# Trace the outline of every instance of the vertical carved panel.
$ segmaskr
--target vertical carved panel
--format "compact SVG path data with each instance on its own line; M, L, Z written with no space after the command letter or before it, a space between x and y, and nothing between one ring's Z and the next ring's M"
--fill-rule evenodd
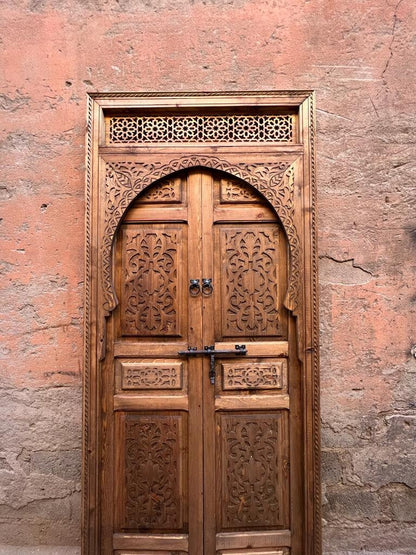
M148 415L130 414L125 417L124 469L125 475L124 508L123 528L127 529L144 530L152 529L159 530L171 529L178 530L183 528L183 500L185 496L181 489L184 483L183 474L183 461L180 456L183 451L184 432L183 427L183 417L178 415Z
M220 414L219 420L221 439L221 493L220 504L222 512L222 528L264 528L285 525L286 503L284 467L287 453L286 439L281 414L233 414Z
M122 255L122 288L121 311L121 326L123 335L156 336L172 336L179 335L178 308L180 283L178 273L182 235L180 227L150 226L133 226L124 228Z
M221 290L222 296L222 336L243 336L258 337L278 334L279 321L278 316L278 271L279 231L277 226L270 224L263 224L255 227L237 228L220 228L220 244L222 260Z

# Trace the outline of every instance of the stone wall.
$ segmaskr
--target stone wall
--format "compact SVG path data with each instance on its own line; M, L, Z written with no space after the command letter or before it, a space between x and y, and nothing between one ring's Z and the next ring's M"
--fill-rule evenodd
M0 375L0 545L79 546L80 496L81 398L84 214L84 140L87 91L151 91L296 89L311 88L317 91L319 217L321 304L324 541L326 553L374 551L411 554L416 552L415 392L416 364L409 351L416 339L415 312L416 237L414 171L415 91L415 0L82 0L5 0L1 8L3 86L0 103L3 118L1 196L2 341ZM23 548L5 548L4 552L27 553Z

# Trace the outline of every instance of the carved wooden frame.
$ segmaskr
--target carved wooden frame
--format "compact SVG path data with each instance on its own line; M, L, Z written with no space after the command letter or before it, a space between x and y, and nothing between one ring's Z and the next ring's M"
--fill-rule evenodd
M317 555L321 552L320 444L317 260L316 229L315 127L314 94L310 91L271 91L267 92L224 93L95 93L88 96L88 120L86 146L86 213L85 340L83 415L83 478L82 549L85 554L97 554L99 528L97 518L99 463L99 440L97 434L97 423L99 404L98 369L105 347L106 318L117 305L112 278L112 245L119 223L130 204L138 194L157 180L184 169L197 167L213 169L244 180L268 199L281 221L288 239L290 254L289 284L285 305L297 318L299 356L303 365L304 402L305 522L306 554ZM230 112L259 107L292 110L297 114L299 141L295 143L234 145L188 144L180 150L186 154L178 155L177 149L165 144L134 146L141 161L123 159L122 155L132 151L132 145L117 145L112 148L105 145L105 118L108 113L119 113L153 109L157 113L174 113L178 108L197 112L215 108ZM295 190L295 161L303 159L302 190ZM249 153L249 161L242 163L237 156L243 152Z

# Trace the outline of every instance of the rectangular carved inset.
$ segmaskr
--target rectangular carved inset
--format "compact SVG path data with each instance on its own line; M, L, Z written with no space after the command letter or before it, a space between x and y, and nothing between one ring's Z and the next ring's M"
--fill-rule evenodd
M130 413L123 415L124 457L123 467L124 480L122 480L124 489L121 510L121 529L126 530L146 531L167 530L177 531L185 529L186 501L187 500L184 452L186 448L185 434L186 418L184 414L147 414Z
M271 548L273 549L263 548L265 549L259 548L261 549L243 549L231 550L221 551L217 552L217 555L289 555L289 550L285 549L286 548L281 549L277 549Z
M121 389L126 390L168 389L182 389L182 384L183 362L160 362L156 363L140 362L121 362Z
M221 516L220 529L265 529L287 525L288 499L287 487L288 479L288 443L286 425L287 414L282 411L271 413L219 413L217 422L219 433L219 452L221 460L221 491L217 499L218 512Z
M235 202L242 203L252 203L259 202L259 198L258 194L247 185L241 184L239 181L231 179L221 179L220 184L220 203L231 203Z
M279 298L278 277L279 249L279 227L274 224L258 224L254 226L239 227L235 226L220 227L222 330L223 337L261 337L273 335L277 335L279 330Z
M124 117L113 117L108 120L108 144L124 143L128 144L153 142L158 143L177 143L190 142L207 143L236 142L240 143L255 142L293 142L293 115L272 115L231 115L182 116L168 117L164 116Z
M140 203L158 203L176 204L181 202L182 198L182 182L181 178L172 178L164 180L153 186L145 193L140 198Z
M126 226L123 231L122 260L121 324L122 335L135 336L176 336L180 334L178 315L181 282L179 274L181 268L182 238L182 231L180 225L150 224L144 225Z
M286 360L277 360L265 362L228 362L222 364L223 388L225 390L258 389L286 389L287 364Z

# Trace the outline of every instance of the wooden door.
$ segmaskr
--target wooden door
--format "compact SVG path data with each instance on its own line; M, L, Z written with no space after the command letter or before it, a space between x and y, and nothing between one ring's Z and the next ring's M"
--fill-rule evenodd
M220 172L193 169L157 182L135 201L123 219L116 236L114 271L118 306L108 322L109 353L102 367L102 459L101 553L108 554L273 555L302 554L302 509L303 505L300 403L300 380L293 320L282 304L288 285L288 246L283 228L271 206L249 184ZM246 347L246 355L217 355L212 376L211 356L178 354L191 348L234 352L237 345Z

